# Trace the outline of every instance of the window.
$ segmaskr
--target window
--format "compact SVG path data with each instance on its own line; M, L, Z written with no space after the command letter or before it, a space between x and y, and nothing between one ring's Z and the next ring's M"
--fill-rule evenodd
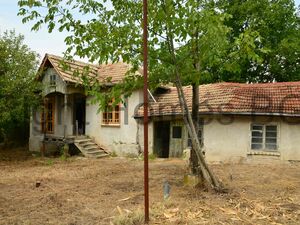
M272 125L256 124L252 124L251 127L251 149L254 150L270 150L272 151L277 150L277 125Z
M180 126L173 126L172 138L181 138L182 136L182 127Z
M49 97L51 98L47 98L44 105L44 110L42 113L41 118L41 122L42 132L51 133L55 132L54 131L54 106L55 100L54 102L54 97Z
M119 125L120 123L120 108L119 104L115 105L114 106L113 101L110 101L108 104L108 105L102 115L103 115L102 120L102 124L107 125Z
M55 74L51 74L50 77L50 86L55 86L56 84L56 75Z

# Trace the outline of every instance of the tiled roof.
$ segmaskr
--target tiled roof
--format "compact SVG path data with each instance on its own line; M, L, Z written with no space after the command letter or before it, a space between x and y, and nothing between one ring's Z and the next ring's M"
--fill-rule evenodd
M289 115L300 116L300 82L284 82L280 83L262 83L252 84L230 83L220 83L201 85L199 89L200 105L199 113L206 114L242 114L246 115L257 114ZM159 94L154 96L157 102L150 103L149 115L151 116L174 115L181 114L181 110L178 99L177 91L175 87L170 87L166 93ZM184 89L185 96L189 107L191 110L192 102L192 87L187 85ZM141 106L135 115L135 117L139 117L143 116L143 109Z
M100 81L105 83L106 82L108 81L112 83L117 83L123 80L123 79L125 75L129 70L130 68L128 64L123 63L119 62L120 63L110 64L100 65L98 68L98 77Z
M108 84L114 84L120 82L125 76L126 72L130 69L129 65L121 62L110 64L97 65L81 62L76 60L70 61L65 60L61 57L49 54L46 54L43 60L42 64L40 68L43 69L46 63L50 62L56 72L60 75L63 80L67 82L78 83L83 83L79 77L73 76L73 72L77 71L81 74L88 69L88 73L84 73L90 78L97 77L100 82ZM62 62L65 62L66 67L64 67Z

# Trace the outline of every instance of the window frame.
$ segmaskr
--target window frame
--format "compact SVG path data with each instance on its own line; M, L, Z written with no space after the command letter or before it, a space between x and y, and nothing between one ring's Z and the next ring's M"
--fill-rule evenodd
M266 152L278 152L279 150L279 125L275 123L251 123L250 126L250 149L251 151ZM274 145L274 144L270 142L268 144L267 139L275 139L275 148L270 148L266 146L268 145ZM267 127L276 127L276 131L267 131ZM261 132L261 137L259 136L253 136L253 132ZM261 145L261 148L253 148L253 144ZM253 142L253 139L262 139L261 143L259 142ZM267 137L267 133L272 134L270 133L274 133L277 135ZM258 129L253 129L254 126L261 127L262 127L261 131Z
M57 78L56 74L50 74L49 78L49 82L50 86L56 86Z
M172 139L182 139L183 129L182 131L182 126L176 125L174 126L172 126Z
M44 103L44 107L43 110L41 114L41 129L42 133L46 133L53 134L55 130L55 97L53 96L51 97L47 97L47 98ZM51 110L49 110L49 104L51 104ZM51 112L51 115L48 114ZM49 116L51 116L50 120L49 117ZM48 125L52 124L51 125L51 126ZM51 129L48 128L52 127L51 128ZM45 117L46 115L46 119Z
M102 121L101 125L104 126L112 126L119 127L121 124L121 112L120 103L119 103L115 105L113 104L114 102L114 100L110 100L112 101L109 101L106 108L102 113L102 117L101 121ZM109 117L110 113L111 115L111 120ZM110 108L112 108L112 110L107 110ZM118 118L116 118L117 116L115 115L118 115ZM118 110L115 109L118 108Z

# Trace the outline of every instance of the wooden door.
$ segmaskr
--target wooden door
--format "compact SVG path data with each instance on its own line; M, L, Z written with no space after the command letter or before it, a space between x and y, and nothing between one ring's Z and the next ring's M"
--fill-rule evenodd
M42 131L46 133L54 133L54 126L55 116L54 118L55 112L55 97L49 97L45 100L44 105L44 112L42 112L41 121Z

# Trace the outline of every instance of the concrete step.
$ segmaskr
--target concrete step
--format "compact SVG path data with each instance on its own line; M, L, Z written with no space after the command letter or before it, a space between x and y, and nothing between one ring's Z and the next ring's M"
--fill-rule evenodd
M92 139L88 138L84 138L86 139L75 139L74 142L77 143L91 142L92 142Z
M84 147L84 148L89 146L90 145L94 145L99 146L93 142L89 141L89 142L82 143L78 143L83 147Z
M85 154L92 154L101 153L105 153L106 155L106 153L98 149L93 149L95 150L88 150L90 151L83 150L87 153Z
M85 150L95 149L96 148L100 150L102 150L98 147L100 146L94 145L90 145L83 147Z
M92 139L87 138L85 139L79 139L74 141L75 146L82 152L85 157L94 158L100 158L105 157L110 155L102 148L103 147L97 145Z
M104 151L98 147L92 147L94 148L90 148L86 149L88 148L83 148L83 150L87 152L96 151Z
M102 151L95 151L93 152L86 152L85 155L89 157L94 157L101 156L105 157L103 156L108 156L110 155Z

